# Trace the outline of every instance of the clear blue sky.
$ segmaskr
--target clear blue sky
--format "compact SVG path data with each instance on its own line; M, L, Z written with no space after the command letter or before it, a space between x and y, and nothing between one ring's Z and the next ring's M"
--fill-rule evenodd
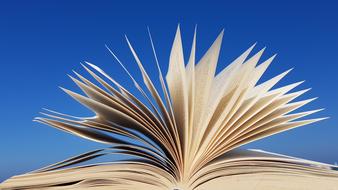
M140 76L122 35L127 34L137 50L142 52L141 57L147 69L155 71L154 62L151 56L151 49L147 36L147 25L151 28L163 70L166 71L170 47L178 22L181 26L186 48L190 45L195 24L198 25L197 57L201 56L223 27L225 32L220 63L221 68L253 43L258 42L257 49L267 46L265 58L275 53L279 53L264 78L266 79L293 67L295 68L281 84L285 84L302 80L307 80L299 89L311 87L313 88L304 98L319 96L319 99L306 107L307 109L323 107L327 109L316 116L330 116L331 119L271 137L251 144L245 147L257 148L329 163L338 162L338 85L338 5L332 1L303 2L287 1L218 1L210 0L202 2L189 1L116 1L20 1L0 1L0 54L1 74L0 113L1 117L0 128L0 181L12 175L29 171L103 145L74 137L52 128L31 121L45 107L77 115L92 115L88 111L63 93L58 86L76 89L67 76L72 69L84 73L79 64L80 61L90 61L100 66L121 82L128 80L106 50L104 44L109 45L127 65L133 74ZM131 82L126 82L127 87L131 87ZM156 79L155 72L151 72L154 79Z

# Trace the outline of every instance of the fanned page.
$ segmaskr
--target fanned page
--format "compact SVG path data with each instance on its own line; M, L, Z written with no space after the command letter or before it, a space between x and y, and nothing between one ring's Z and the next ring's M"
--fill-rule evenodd
M276 88L274 86L292 70L287 70L266 81L260 82L262 76L274 59L275 54L266 60L261 61L265 48L254 53L255 43L217 74L216 69L221 49L223 30L199 61L195 59L197 39L196 28L188 58L186 64L180 30L178 26L169 58L169 67L166 76L161 73L161 63L157 58L156 49L149 30L148 34L158 73L160 88L157 87L142 63L138 51L126 36L126 40L143 80L143 85L134 78L134 73L130 73L127 65L107 46L108 51L130 78L138 94L134 94L111 76L94 64L86 62L82 66L92 79L87 78L76 72L70 77L83 93L79 93L64 88L60 88L81 104L96 113L90 117L79 117L47 109L35 121L51 126L71 134L90 140L106 144L107 148L93 150L31 172L13 177L0 184L0 189L139 189L180 189L184 190L207 189L263 189L338 189L338 177L337 166L256 150L241 150L240 146L278 133L321 120L326 118L302 119L323 109L297 112L297 109L309 103L316 98L300 100L297 99L309 89L295 90L303 81Z

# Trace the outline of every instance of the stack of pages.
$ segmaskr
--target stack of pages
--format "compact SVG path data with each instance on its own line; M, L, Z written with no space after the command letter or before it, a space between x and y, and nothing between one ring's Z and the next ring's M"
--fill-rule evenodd
M247 50L220 72L215 73L221 46L223 31L199 61L195 61L196 30L193 40L190 54L185 63L180 31L178 27L171 51L167 76L163 77L150 32L149 36L158 72L159 85L155 85L144 68L138 55L127 38L127 42L139 68L144 84L140 84L126 68L122 61L108 48L111 54L127 73L139 94L131 92L97 66L87 62L82 66L92 76L92 81L75 72L71 78L84 93L81 94L62 88L69 95L96 114L92 117L78 117L46 109L42 117L37 117L35 120L72 134L94 141L107 144L107 148L94 150L26 174L15 176L0 184L0 189L110 189L123 190L127 189L150 190L180 189L185 190L222 190L226 189L237 190L269 190L273 189L300 190L338 189L338 172L336 166L257 150L244 150L237 147L281 132L321 120L326 118L308 119L303 118L322 109L300 112L294 111L315 99L298 100L294 100L309 89L297 91L293 90L303 82L298 82L281 87L274 87L290 70L285 71L269 80L260 82L261 77L275 57L260 61L264 48L251 56L254 45ZM119 159L113 159L106 161L93 161L102 158L106 158L117 154Z

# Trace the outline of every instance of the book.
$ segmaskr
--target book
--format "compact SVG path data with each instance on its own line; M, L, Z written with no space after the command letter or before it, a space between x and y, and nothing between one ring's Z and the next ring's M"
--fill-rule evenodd
M223 30L198 62L195 57L196 47L196 28L189 57L184 56L180 30L178 26L169 57L169 66L165 78L162 73L152 38L149 30L149 37L158 73L158 86L151 80L136 51L127 37L125 38L142 76L143 84L136 80L121 61L108 46L107 49L129 76L139 94L133 93L96 65L86 62L81 65L91 77L91 80L74 71L74 76L69 76L84 93L77 93L64 88L60 88L77 101L95 113L93 117L80 117L66 114L47 109L35 121L54 127L68 133L90 140L107 144L107 148L93 150L25 174L12 177L0 184L0 189L117 189L162 190L166 189L197 190L209 189L218 190L230 189L261 190L274 189L299 190L338 189L338 172L336 166L255 149L245 150L239 147L252 142L291 129L322 120L327 118L306 119L308 116L322 110L296 111L315 99L294 100L309 90L293 90L303 82L298 82L280 87L274 86L291 71L288 70L268 80L261 82L261 77L276 56L260 61L265 48L252 55L255 43L220 72L215 73L221 48ZM115 155L115 159L108 159ZM103 157L107 160L100 161Z

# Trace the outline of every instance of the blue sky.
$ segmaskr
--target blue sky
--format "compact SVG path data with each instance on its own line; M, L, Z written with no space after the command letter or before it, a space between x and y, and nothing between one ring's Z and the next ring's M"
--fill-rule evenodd
M57 86L62 86L72 89L76 88L66 75L75 70L84 74L79 63L83 61L89 61L103 68L119 81L131 88L131 83L105 48L105 43L113 49L137 78L141 78L124 39L126 33L138 51L143 53L140 56L153 78L156 79L155 67L147 34L147 25L151 29L163 71L166 72L170 47L178 22L181 26L185 51L189 52L194 26L198 25L197 44L197 58L200 58L220 31L224 28L225 32L218 71L253 43L258 42L256 51L266 45L267 49L263 59L278 53L277 57L263 79L274 76L290 68L295 68L280 84L286 84L303 80L307 81L297 89L312 87L311 91L302 98L320 97L304 109L327 108L316 116L331 116L328 120L290 131L247 145L246 148L257 148L284 154L330 163L338 162L338 91L337 87L338 77L338 5L332 1L304 2L284 1L275 2L267 1L172 1L163 2L157 1L14 1L0 1L0 56L1 74L0 113L1 117L0 128L0 181L16 174L27 172L97 147L103 147L99 144L82 139L31 121L43 107L77 115L91 115L91 113L62 92Z

